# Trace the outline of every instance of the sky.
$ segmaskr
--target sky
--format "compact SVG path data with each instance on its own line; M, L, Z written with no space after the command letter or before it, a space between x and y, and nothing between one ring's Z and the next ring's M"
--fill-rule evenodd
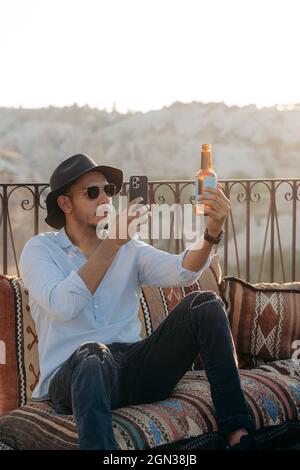
M75 103L110 110L114 107L121 112L158 109L178 101L224 102L229 105L255 104L259 107L300 103L300 0L0 0L0 106L36 108L50 105L67 106Z

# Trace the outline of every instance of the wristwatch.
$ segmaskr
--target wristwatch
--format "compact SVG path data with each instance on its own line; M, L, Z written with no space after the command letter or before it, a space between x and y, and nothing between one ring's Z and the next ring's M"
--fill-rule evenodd
M207 226L204 233L204 239L209 242L213 244L217 244L223 239L224 233L224 229L222 229L216 238L213 237L209 235Z

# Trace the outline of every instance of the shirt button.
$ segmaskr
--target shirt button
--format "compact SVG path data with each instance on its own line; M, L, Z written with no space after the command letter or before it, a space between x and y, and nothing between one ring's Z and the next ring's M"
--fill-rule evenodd
M100 306L98 304L94 304L94 307L97 308Z

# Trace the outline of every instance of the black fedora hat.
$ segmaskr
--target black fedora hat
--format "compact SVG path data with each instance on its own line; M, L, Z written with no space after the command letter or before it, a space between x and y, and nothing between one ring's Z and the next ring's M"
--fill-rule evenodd
M91 157L85 154L76 154L63 161L53 172L50 178L50 187L51 191L46 197L47 216L45 219L46 223L54 228L59 229L65 225L65 217L64 213L57 204L57 197L64 192L67 186L89 171L94 170L101 172L106 178L109 183L114 183L116 186L116 194L118 194L122 187L123 177L123 173L120 169L108 166L98 165L96 163Z

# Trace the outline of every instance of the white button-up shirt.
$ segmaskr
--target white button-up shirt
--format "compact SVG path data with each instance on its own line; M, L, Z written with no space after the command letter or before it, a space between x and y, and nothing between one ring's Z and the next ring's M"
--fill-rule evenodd
M140 340L141 326L138 316L140 289L142 284L163 287L188 286L196 280L209 261L196 273L183 268L182 263L186 250L179 255L166 253L134 238L120 247L94 294L91 293L77 272L87 260L78 248L71 242L63 228L58 232L46 232L33 237L26 244L20 257L20 273L29 292L29 305L37 330L40 367L40 380L32 395L33 399L46 399L50 380L61 365L81 344L88 341L109 344L113 342L135 342Z

